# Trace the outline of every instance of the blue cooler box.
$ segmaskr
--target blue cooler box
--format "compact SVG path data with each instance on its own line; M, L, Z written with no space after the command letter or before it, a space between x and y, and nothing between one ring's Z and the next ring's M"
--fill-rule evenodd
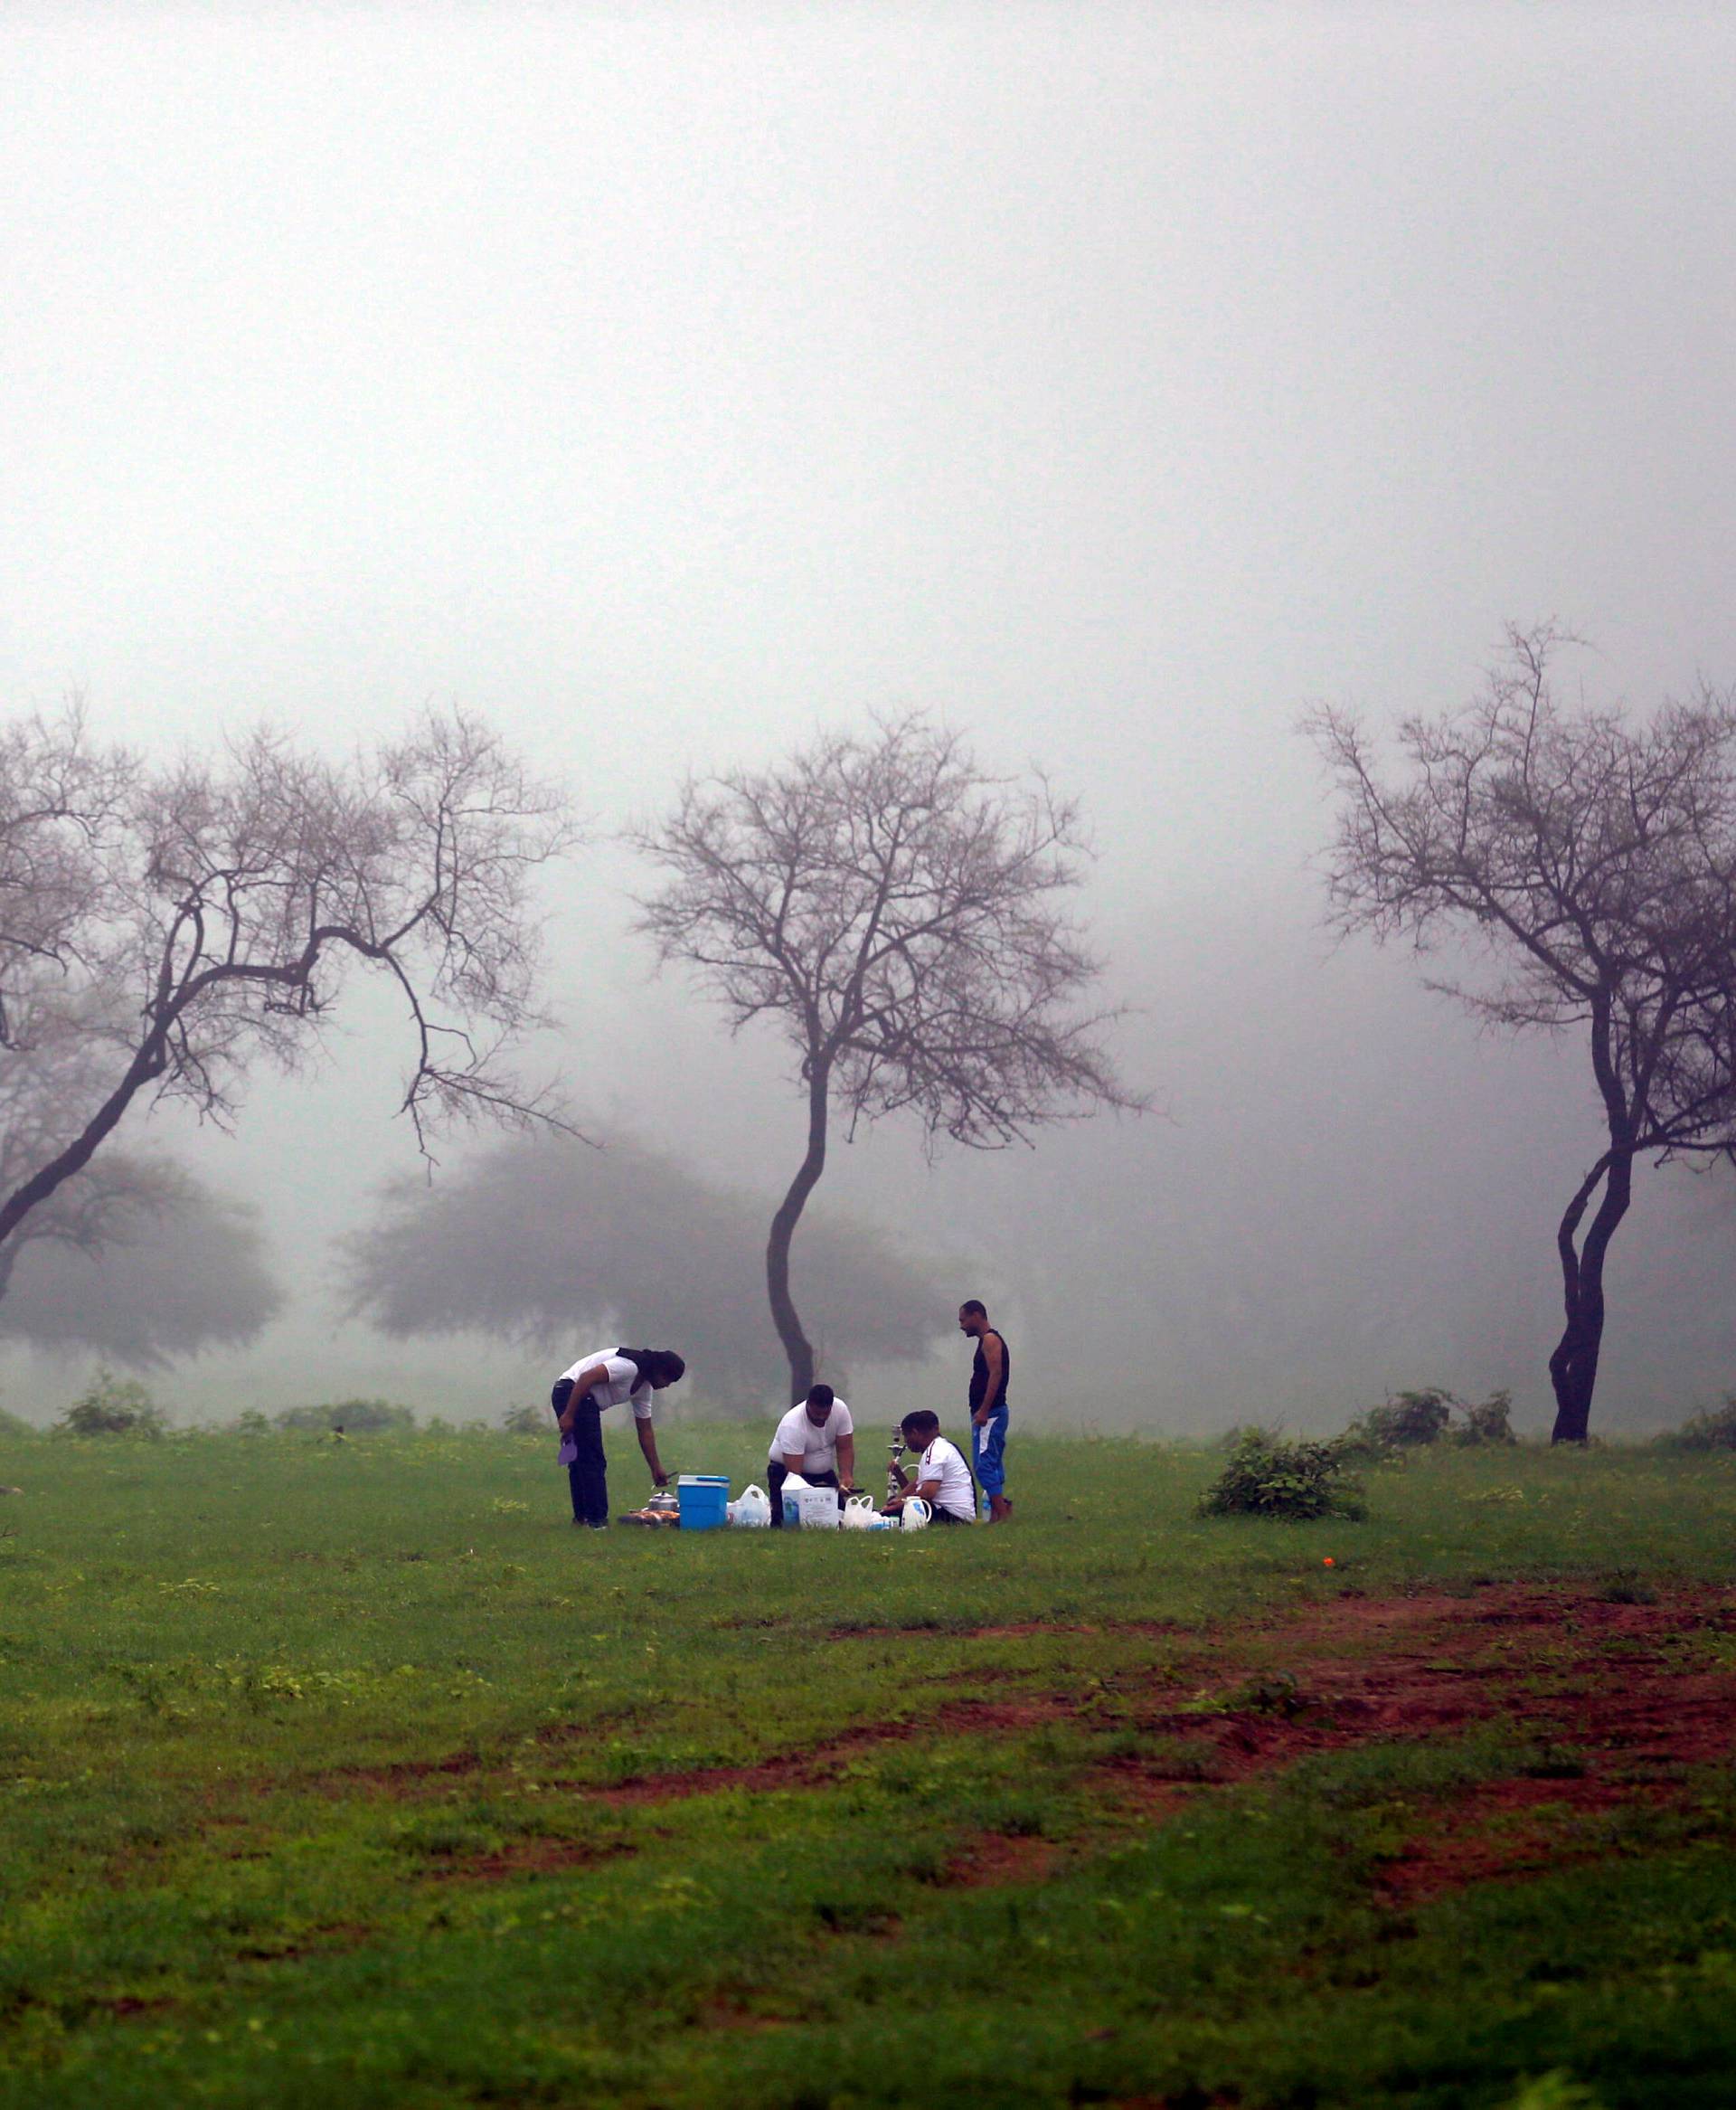
M726 1525L730 1482L726 1476L680 1474L677 1481L680 1528L685 1529L704 1529L722 1528Z

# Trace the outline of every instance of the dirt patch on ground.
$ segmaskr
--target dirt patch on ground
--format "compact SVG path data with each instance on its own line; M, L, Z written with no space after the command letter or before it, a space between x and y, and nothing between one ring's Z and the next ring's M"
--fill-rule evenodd
M305 1939L250 1945L237 1949L234 1954L240 1961L272 1963L298 1961L313 1955L327 1954L358 1947L373 1939L375 1929L351 1922L331 1922L311 1931Z
M1041 1882L1049 1875L1058 1851L1052 1841L1033 1835L985 1832L977 1835L947 1862L938 1879L947 1887L975 1888Z
M746 1766L702 1767L646 1774L605 1786L570 1784L570 1791L609 1806L627 1807L731 1792L770 1792L823 1786L832 1782L854 1755L866 1749L910 1737L913 1726L899 1723L874 1725L847 1733L820 1745Z
M754 1763L656 1772L608 1784L553 1781L542 1786L608 1807L632 1808L707 1795L823 1788L865 1750L936 1733L1013 1737L1063 1722L1118 1729L1118 1751L1098 1769L1101 1784L1141 1822L1158 1822L1196 1796L1322 1753L1371 1742L1445 1739L1497 1721L1513 1730L1515 1776L1439 1812L1393 1865L1388 1888L1398 1901L1534 1866L1573 1850L1571 1829L1633 1799L1668 1802L1694 1767L1728 1762L1736 1749L1736 1593L1696 1588L1642 1604L1563 1588L1524 1586L1373 1598L1350 1589L1329 1602L1113 1672L1087 1689L948 1699L918 1720L869 1724L808 1747ZM439 1760L353 1770L319 1784L414 1798L483 1773L473 1751ZM450 1872L505 1877L542 1866L579 1866L586 1850L547 1840L479 1858ZM979 1638L1135 1630L1107 1621L1098 1626L1033 1623L972 1630ZM851 1639L944 1629L848 1629ZM1186 1631L1153 1623L1136 1630L1171 1638ZM544 1733L583 1742L585 1725ZM537 1862L538 1850L579 1859ZM1572 1755L1565 1765L1548 1763L1555 1749ZM1031 1871L994 1879L1042 1880Z
M1472 1796L1429 1809L1427 1822L1382 1869L1377 1890L1384 1903L1405 1907L1479 1882L1542 1872L1593 1858L1604 1849L1596 1820L1631 1798L1631 1792L1613 1784L1588 1777L1577 1779L1506 1780L1486 1784Z
M1393 1903L1412 1903L1466 1884L1553 1866L1600 1851L1599 1820L1628 1802L1671 1803L1695 1768L1728 1763L1736 1751L1736 1598L1702 1590L1637 1605L1563 1590L1531 1588L1377 1600L1353 1594L1266 1630L1240 1685L1222 1682L1133 1708L1137 1733L1151 1739L1151 1755L1124 1752L1102 1769L1125 1797L1159 1820L1212 1784L1242 1780L1319 1753L1375 1741L1444 1739L1498 1721L1513 1731L1514 1773L1433 1809L1385 1874L1382 1888ZM1212 1664L1203 1656L1178 1667L1184 1676Z
M580 1842L543 1837L516 1840L487 1852L443 1857L427 1870L434 1879L447 1881L496 1881L593 1867L613 1859L629 1857L637 1850L627 1842Z
M755 2009L743 1998L722 1996L707 2002L694 2019L701 2029L731 2032L762 2033L781 2030L796 2026L793 2019L762 2012Z
M1168 1635L1195 1632L1171 1622L1109 1619L1094 1623L1033 1620L1010 1623L952 1626L938 1623L913 1623L906 1625L870 1625L850 1623L833 1628L826 1638L831 1642L905 1640L917 1636L941 1636L957 1640L1024 1639L1048 1636L1111 1633Z
M381 1766L350 1766L330 1774L318 1776L306 1784L321 1793L344 1793L373 1790L393 1797L409 1797L429 1784L453 1784L482 1772L482 1762L475 1751L465 1751L426 1761L401 1761ZM278 1793L282 1784L269 1780L260 1783L261 1793Z

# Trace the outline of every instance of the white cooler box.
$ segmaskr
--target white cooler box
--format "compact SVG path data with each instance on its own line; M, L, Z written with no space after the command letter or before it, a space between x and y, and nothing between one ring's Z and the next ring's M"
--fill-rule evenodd
M796 1484L796 1475L785 1483L783 1493L786 1525L809 1528L838 1528L840 1521L839 1498L836 1489Z

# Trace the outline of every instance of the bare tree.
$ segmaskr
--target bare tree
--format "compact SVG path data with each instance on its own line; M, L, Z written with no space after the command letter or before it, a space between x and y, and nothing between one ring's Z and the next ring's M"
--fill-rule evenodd
M533 1024L538 934L528 895L532 872L573 838L562 799L531 778L489 730L467 716L428 714L404 739L337 764L307 754L269 730L161 769L118 752L97 752L77 712L58 721L24 720L0 734L0 1109L17 1115L0 1202L0 1256L35 1212L82 1174L138 1097L187 1101L203 1118L231 1119L256 1062L292 1071L316 1046L351 970L372 969L393 982L406 1005L412 1054L401 1104L422 1138L430 1121L486 1116L519 1121L550 1109L515 1083L504 1059L514 1038ZM75 1053L78 1085L54 1094L52 1121L30 1131L29 1093L5 1090L17 1064L57 1073L63 1087Z
M90 739L82 707L75 702L55 721L36 714L0 727L0 1049L17 1045L21 1030L13 1008L21 989L29 989L33 970L53 970L66 982L88 979L90 963L84 950L104 922L111 859L124 834L126 802L137 779L134 759L117 749L99 750Z
M420 1182L398 1182L389 1190L373 1224L342 1242L352 1310L399 1337L470 1329L547 1344L552 1336L571 1352L580 1334L630 1340L672 1335L712 1404L734 1412L763 1411L775 1395L782 1360L760 1297L764 1216L759 1197L713 1185L681 1161L627 1138L596 1150L566 1140L506 1140L447 1177L432 1193ZM815 1311L829 1373L840 1382L852 1363L920 1361L949 1326L949 1314L936 1310L919 1261L873 1228L822 1216L811 1222L798 1273Z
M1488 970L1480 979L1431 982L1500 1028L1583 1034L1608 1141L1568 1201L1557 1231L1566 1320L1550 1361L1557 1442L1586 1440L1605 1322L1604 1269L1609 1241L1629 1206L1636 1159L1736 1158L1736 708L1729 695L1703 687L1690 704L1666 703L1643 724L1617 711L1564 710L1552 694L1548 669L1565 636L1546 628L1507 631L1507 655L1467 706L1437 719L1406 718L1398 733L1409 767L1401 782L1384 779L1357 719L1335 709L1316 712L1309 725L1343 800L1328 875L1338 927L1410 940L1420 952L1451 932L1477 941Z
M1040 781L1028 790L985 775L956 736L919 715L876 724L871 736L831 733L775 769L688 781L671 817L633 838L670 876L662 890L642 902L643 923L664 960L685 963L725 1009L733 1029L768 1018L792 1048L807 1114L807 1149L770 1226L765 1260L769 1304L798 1398L813 1383L814 1352L790 1293L790 1247L801 1213L823 1172L835 1106L854 1133L858 1123L908 1111L919 1120L929 1146L944 1138L980 1150L1030 1140L1038 1127L1108 1107L1135 1110L1144 1102L1118 1082L1103 1039L1116 1011L1075 1008L1100 970L1061 904L1078 883L1082 847L1078 812Z

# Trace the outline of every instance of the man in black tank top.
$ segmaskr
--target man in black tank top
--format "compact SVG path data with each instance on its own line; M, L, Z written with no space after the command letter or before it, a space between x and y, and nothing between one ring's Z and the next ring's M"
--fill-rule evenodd
M973 1470L987 1503L990 1522L1008 1521L1012 1512L1011 1500L1005 1496L1004 1456L1009 1415L1006 1394L1010 1370L1010 1352L1003 1336L990 1326L984 1303L975 1300L966 1301L959 1310L959 1329L976 1342L969 1390Z

